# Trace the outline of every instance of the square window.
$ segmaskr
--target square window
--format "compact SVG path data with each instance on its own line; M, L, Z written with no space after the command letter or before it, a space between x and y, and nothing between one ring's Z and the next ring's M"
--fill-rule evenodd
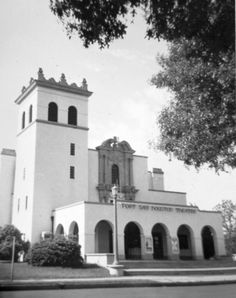
M75 155L75 145L76 144L72 143L70 145L70 155L73 156Z
M70 166L70 179L75 179L75 167L74 166Z

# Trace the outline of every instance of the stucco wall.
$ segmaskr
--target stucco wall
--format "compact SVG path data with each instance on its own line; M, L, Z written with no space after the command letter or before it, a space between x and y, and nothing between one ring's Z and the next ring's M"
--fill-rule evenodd
M224 239L223 235L221 214L214 212L205 212L201 211L196 208L181 206L183 207L172 207L171 211L167 209L159 209L156 207L164 207L169 208L169 206L154 204L125 203L120 201L118 204L118 228L119 250L119 255L124 258L124 231L126 226L129 222L133 222L137 224L141 233L143 254L145 254L144 243L145 237L152 237L152 230L155 224L160 223L165 226L169 239L176 238L178 229L181 225L187 225L190 230L192 235L192 240L193 254L194 258L203 258L202 242L201 233L204 226L210 226L214 231L214 237L216 249L216 255L225 255ZM114 207L110 204L101 204L85 203L85 231L86 235L85 252L88 253L93 253L95 250L95 229L97 224L102 220L106 220L111 226L113 229L114 215ZM136 206L129 208L123 204ZM187 213L186 210L190 210ZM170 253L174 253L171 250Z
M148 202L157 203L168 204L181 205L185 205L187 204L186 197L186 193L177 192L167 191L149 190L147 192L147 200L144 201Z
M99 202L98 191L96 188L98 184L98 171L99 173L98 164L98 151L90 149L88 151L88 182L89 180L88 187L88 201Z
M7 153L5 148L1 153L0 158L0 226L4 226L6 224L10 224L11 222L11 218L12 204L14 187L15 165L15 155L13 155L13 151L11 149L11 154Z
M69 106L75 106L77 109L77 125L79 126L88 127L88 105L87 107L88 99L85 97L77 94L73 94L45 88L41 87L38 87L38 98L39 102L37 110L37 119L46 120L48 119L48 104L51 102L55 102L58 106L58 123L68 124L68 110Z
M135 200L138 201L140 201L147 200L148 182L148 174L147 161L147 157L138 156L134 156L133 163L133 179L134 185L138 191L136 194Z
M17 148L16 167L15 178L14 193L13 214L13 218L12 222L19 228L21 232L26 234L26 239L31 240L32 232L33 209L34 189L35 158L36 127L35 123L34 123L27 128L18 135L17 140Z

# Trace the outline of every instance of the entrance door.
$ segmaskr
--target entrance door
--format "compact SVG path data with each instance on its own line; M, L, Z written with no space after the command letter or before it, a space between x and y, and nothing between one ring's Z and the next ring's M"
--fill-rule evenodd
M154 256L153 254L154 259L163 259L164 254L163 251L163 237L161 233L158 233L153 235L154 251Z
M152 229L153 245L153 258L156 259L167 259L168 257L167 235L166 231L162 224L158 223L159 224L155 224Z
M205 226L202 231L202 239L203 251L204 257L205 259L209 259L215 256L215 249L214 244L213 233L210 228L211 227Z
M125 230L125 255L126 259L141 259L141 246L140 231L138 227L135 223L131 222L130 223L126 225Z
M178 229L177 233L179 242L180 255L180 259L185 260L193 259L192 249L191 236L189 227L185 225L181 225Z

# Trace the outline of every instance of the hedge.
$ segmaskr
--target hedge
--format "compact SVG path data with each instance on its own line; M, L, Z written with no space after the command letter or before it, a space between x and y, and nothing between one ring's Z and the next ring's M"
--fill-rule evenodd
M81 267L83 263L83 259L80 252L80 245L73 241L64 239L60 239L54 238L56 239L44 240L34 244L29 252L27 259L28 263L34 266L51 266L72 267Z

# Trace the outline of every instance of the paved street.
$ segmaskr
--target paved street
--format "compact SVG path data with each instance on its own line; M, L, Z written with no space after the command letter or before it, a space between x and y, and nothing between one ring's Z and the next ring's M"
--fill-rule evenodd
M68 298L66 297L75 298L102 298L106 297L119 298L155 298L201 298L213 298L234 298L236 291L236 284L226 285L202 286L180 287L161 287L139 288L125 288L91 289L62 290L51 290L29 291L18 291L0 292L0 298L39 298L43 297L58 298Z

